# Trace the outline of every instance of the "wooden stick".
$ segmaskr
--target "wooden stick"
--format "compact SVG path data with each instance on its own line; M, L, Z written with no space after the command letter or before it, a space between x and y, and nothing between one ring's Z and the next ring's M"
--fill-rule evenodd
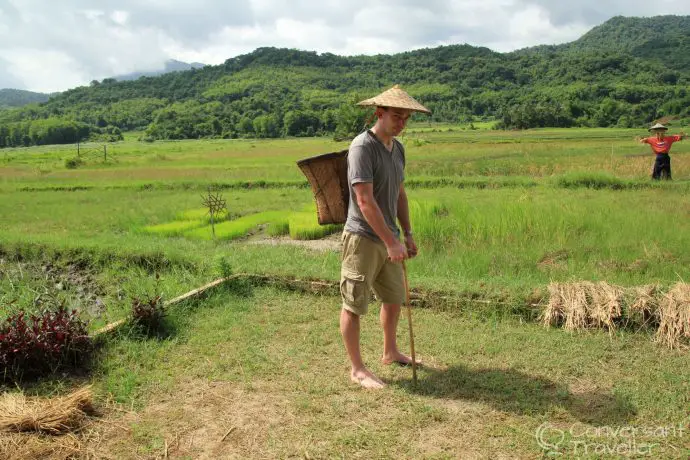
M225 440L229 435L231 433L238 427L234 426L228 430L222 438L220 442L226 441Z
M405 261L403 259L402 265L403 267L406 296L407 315L409 328L410 338L411 357L412 361L413 383L416 387L417 383L417 365L415 353L414 340L410 299L410 293L407 272Z
M125 323L127 319L120 319L105 326L93 332L91 335L93 337L110 332L114 330Z
M202 293L207 290L233 278L238 278L242 275L233 275L229 277L225 278L221 278L207 284L201 287L188 292L182 295L165 302L166 307L180 302L194 296Z

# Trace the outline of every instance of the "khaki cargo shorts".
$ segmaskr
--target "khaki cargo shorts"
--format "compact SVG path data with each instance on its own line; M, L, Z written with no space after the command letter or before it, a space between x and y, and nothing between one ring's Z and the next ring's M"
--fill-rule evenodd
M384 243L344 231L342 238L343 247L341 271L340 290L343 303L343 308L357 315L363 315L367 313L370 294L372 288L376 296L381 302L391 304L403 304L406 297L402 264L390 262Z

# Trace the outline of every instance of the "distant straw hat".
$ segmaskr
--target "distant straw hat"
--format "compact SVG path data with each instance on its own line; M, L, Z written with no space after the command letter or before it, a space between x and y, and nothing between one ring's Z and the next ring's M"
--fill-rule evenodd
M656 123L655 125L650 128L649 127L649 131L658 130L668 130L668 128L660 123Z
M375 106L397 108L410 110L424 113L431 114L431 111L418 102L396 84L391 88L383 92L376 96L359 102L357 105L362 106Z

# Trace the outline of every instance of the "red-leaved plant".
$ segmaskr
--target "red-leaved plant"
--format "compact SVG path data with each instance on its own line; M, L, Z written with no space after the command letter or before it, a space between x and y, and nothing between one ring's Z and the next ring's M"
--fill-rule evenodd
M62 304L56 308L46 309L39 313L28 315L22 311L8 317L0 326L0 380L8 380L15 381L24 378L34 378L66 368L78 366L86 360L92 349L92 343L87 332L87 323L80 319L76 310L68 311Z
M164 327L164 320L165 316L164 305L161 295L153 297L134 297L132 300L132 318L135 326L142 328L144 333L149 334L161 332Z

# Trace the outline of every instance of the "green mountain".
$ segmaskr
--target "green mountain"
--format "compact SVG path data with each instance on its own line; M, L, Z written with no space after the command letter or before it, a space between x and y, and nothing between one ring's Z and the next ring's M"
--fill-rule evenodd
M18 107L33 103L39 103L48 101L50 95L42 93L38 93L24 90L12 89L0 89L0 108L5 107Z
M664 16L651 18L613 18L573 42L556 46L539 46L508 53L498 53L485 48L462 45L443 46L389 55L347 57L288 49L264 48L230 59L220 65L121 82L108 79L64 92L43 103L0 112L0 147L57 142L72 142L81 136L104 136L117 139L121 131L144 130L146 140L212 137L270 137L326 134L344 137L361 128L365 114L353 104L398 82L433 111L432 120L453 122L494 118L502 128L523 128L547 126L643 126L660 117L690 118L690 66L683 56L689 56L690 17Z
M629 18L618 16L613 18L602 25L594 28L570 46L582 50L593 49L622 51L639 58L651 60L660 63L669 68L681 71L690 69L690 16L659 16L647 19Z

